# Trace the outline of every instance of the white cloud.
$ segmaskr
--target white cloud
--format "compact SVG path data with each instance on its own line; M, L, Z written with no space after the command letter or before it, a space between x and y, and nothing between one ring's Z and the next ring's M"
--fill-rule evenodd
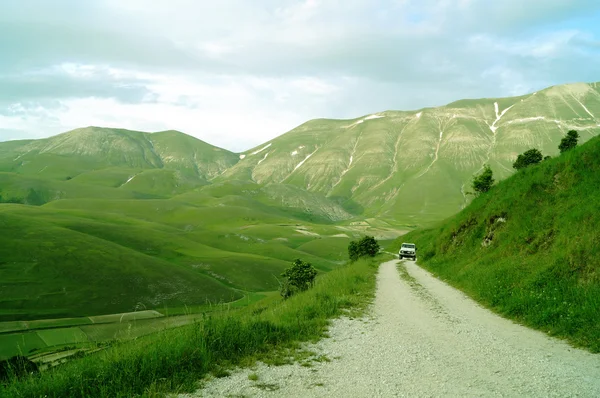
M309 119L320 117L351 118L388 109L410 109L439 105L465 97L486 97L521 94L555 83L597 79L600 62L597 25L585 20L599 15L600 3L594 0L511 0L501 1L473 0L223 0L217 1L155 0L150 7L145 0L79 2L66 0L52 7L40 2L40 12L32 16L23 5L18 12L4 12L0 2L0 49L4 62L0 66L0 120L7 128L0 132L0 139L14 138L15 130L27 137L53 134L75 127L97 125L146 130L178 129L216 145L240 151L260 144Z

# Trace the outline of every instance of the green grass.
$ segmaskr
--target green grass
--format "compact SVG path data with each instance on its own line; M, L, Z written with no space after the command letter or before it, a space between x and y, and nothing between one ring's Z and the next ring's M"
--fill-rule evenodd
M38 350L47 347L46 343L39 337L37 333L32 331L33 332L5 334L0 334L0 358L8 358L15 355L29 355L34 350Z
M78 327L73 327L69 328L64 328L41 330L37 332L38 335L47 346L55 346L80 343L87 342L88 338L86 334Z
M314 288L284 301L274 297L266 307L264 302L230 314L208 316L202 321L194 325L170 330L138 339L128 344L118 345L109 350L74 361L51 371L0 386L0 395L15 397L109 396L114 397L163 394L167 392L194 391L197 380L210 371L225 370L235 364L248 364L257 359L267 357L272 350L295 348L294 342L312 340L321 337L330 318L340 314L344 308L359 311L368 303L374 293L377 264L382 258L371 260L362 260L318 277Z
M138 307L146 308L204 303L208 300L217 301L230 301L242 297L240 293L214 279L191 268L162 259L89 234L62 227L35 216L41 212L36 208L14 205L0 205L0 238L3 243L0 247L0 278L3 282L3 294L0 300L0 320L30 319L72 317L134 311Z
M600 139L594 138L587 143L558 157L526 169L493 187L491 191L478 197L462 212L433 229L415 231L397 240L394 249L397 250L401 240L415 242L418 246L420 262L427 268L499 313L595 352L600 352L600 319L597 312L600 307L600 182Z

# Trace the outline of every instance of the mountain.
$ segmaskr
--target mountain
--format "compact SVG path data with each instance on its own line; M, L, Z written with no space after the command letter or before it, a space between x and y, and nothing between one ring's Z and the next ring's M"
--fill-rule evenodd
M360 209L365 216L383 218L395 223L423 224L436 221L455 213L465 206L472 176L488 162L497 177L504 178L513 173L512 164L517 155L532 147L540 148L544 154L556 155L558 143L568 130L577 129L583 142L600 133L600 85L593 83L556 86L526 96L497 99L462 100L437 108L428 108L410 112L387 111L350 120L330 120L322 119L310 121L281 136L241 154L241 161L223 173L220 179L236 179L252 181L261 184L282 184L295 186L310 192L317 192L352 209Z
M597 314L600 303L600 177L600 136L557 157L526 168L496 185L488 192L479 196L461 212L431 229L415 231L399 239L392 248L397 250L401 241L417 243L420 264L491 308L517 321L567 339L594 352L600 352L600 319Z
M155 133L148 133L119 129L89 127L68 132L47 139L18 141L0 144L0 171L55 180L74 180L79 183L117 187L129 185L132 190L153 193L166 190L170 193L176 193L207 184L209 180L220 174L238 161L238 156L226 150L216 147L177 131L167 131Z

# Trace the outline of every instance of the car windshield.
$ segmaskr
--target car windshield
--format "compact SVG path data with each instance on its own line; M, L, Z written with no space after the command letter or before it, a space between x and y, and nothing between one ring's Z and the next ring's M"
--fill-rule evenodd
M402 248L406 248L413 249L415 248L415 245L413 244L402 244Z

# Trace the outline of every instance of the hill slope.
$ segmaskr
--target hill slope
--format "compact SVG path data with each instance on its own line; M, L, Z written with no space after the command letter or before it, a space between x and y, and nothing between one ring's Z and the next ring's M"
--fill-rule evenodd
M577 129L584 141L600 133L600 86L594 83L558 86L520 97L496 99L462 100L440 107L410 112L388 111L351 120L312 120L283 135L242 154L240 162L225 172L221 178L252 180L260 184L277 183L293 185L311 192L318 192L351 208L364 209L364 215L382 217L399 222L421 224L442 219L460 210L468 202L465 193L473 174L481 169L484 163L489 163L498 177L507 177L513 172L511 165L518 154L535 146L546 154L555 155L560 138L570 129Z
M600 307L600 182L600 138L596 137L584 145L539 165L527 168L499 184L473 201L466 209L437 228L413 232L400 239L417 243L421 261L426 267L499 312L555 335L565 337L596 352L600 351L600 319L597 312Z
M149 133L119 129L88 127L67 132L47 139L19 141L8 143L0 143L0 170L15 173L62 180L73 178L83 173L111 167L123 167L133 169L161 169L176 170L182 177L191 177L204 182L218 175L238 161L238 156L226 150L218 148L183 133L172 131ZM124 185L130 177L122 177L119 182Z

